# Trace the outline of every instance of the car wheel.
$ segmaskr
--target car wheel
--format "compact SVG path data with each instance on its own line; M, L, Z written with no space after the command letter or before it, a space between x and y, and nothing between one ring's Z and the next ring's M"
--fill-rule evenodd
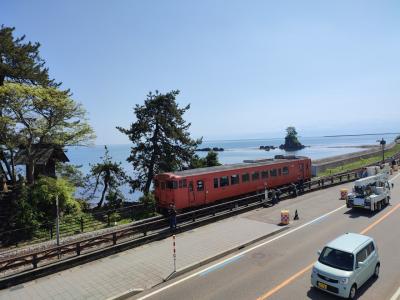
M348 299L354 299L356 298L357 290L356 284L353 284L353 286L351 288Z
M374 277L377 278L379 277L380 268L380 264L378 264L375 266Z

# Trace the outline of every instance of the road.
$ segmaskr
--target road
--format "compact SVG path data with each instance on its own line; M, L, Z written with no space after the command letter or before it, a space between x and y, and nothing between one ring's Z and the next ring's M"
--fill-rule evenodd
M399 236L400 220L400 173L392 178L395 187L392 191L392 198L391 205L379 212L372 214L365 211L352 211L347 208L331 194L327 194L335 205L329 212L322 212L311 221L304 223L268 240L264 241L249 249L245 249L219 261L177 278L136 296L137 299L284 299L339 299L310 287L310 278L311 266L317 258L317 251L323 247L329 241L346 232L363 233L373 237L377 242L381 263L381 273L377 280L370 279L359 291L359 299L390 299L400 286L400 240Z

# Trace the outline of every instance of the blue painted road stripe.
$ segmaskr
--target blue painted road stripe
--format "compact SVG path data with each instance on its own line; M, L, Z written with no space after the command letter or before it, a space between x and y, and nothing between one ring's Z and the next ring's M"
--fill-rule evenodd
M239 256L232 257L232 258L227 260L221 264L215 266L199 274L201 276L205 276L210 273L214 271L222 268L227 265L240 259L243 255L239 255Z

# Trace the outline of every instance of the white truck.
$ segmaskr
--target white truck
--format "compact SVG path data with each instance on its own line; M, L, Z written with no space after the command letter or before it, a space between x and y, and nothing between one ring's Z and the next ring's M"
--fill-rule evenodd
M376 167L371 167L366 170L365 175L366 177L356 180L354 185L353 192L349 194L346 201L347 207L352 208L362 208L367 209L371 211L379 211L384 207L389 204L391 193L391 186L388 180L389 174L388 169L385 167L381 169Z

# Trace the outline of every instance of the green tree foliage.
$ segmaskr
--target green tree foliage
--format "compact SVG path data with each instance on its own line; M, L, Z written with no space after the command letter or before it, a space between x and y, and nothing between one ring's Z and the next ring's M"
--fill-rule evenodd
M57 176L58 176L67 180L75 186L75 187L80 188L84 188L86 185L86 179L83 173L80 169L83 166L79 165L74 165L66 163L62 163L58 162L56 164L56 170Z
M144 194L148 194L155 174L162 172L174 171L190 164L196 148L201 142L201 140L192 140L188 130L191 124L186 122L183 118L184 113L190 108L190 105L180 108L175 100L180 91L176 90L165 94L160 94L157 90L155 94L149 93L145 101L144 105L136 105L134 112L136 116L136 122L132 123L129 129L118 127L116 128L127 135L133 144L131 150L131 154L127 160L132 163L136 175L135 179L131 181L131 186L133 190L140 189Z
M140 197L139 200L140 203L144 204L145 208L144 212L142 216L138 216L141 218L146 218L151 217L155 215L156 206L156 202L154 194L150 192Z
M0 88L6 81L13 82L37 85L38 84L45 86L59 86L60 84L49 79L48 70L45 66L44 60L40 57L39 53L40 43L25 42L25 36L16 38L13 35L15 28L2 25L0 28ZM0 132L2 136L0 143L0 161L5 165L5 170L0 162L0 173L7 174L15 183L15 169L12 167L15 148L19 141L13 137L11 131L11 137L7 126L3 123L0 127ZM3 100L0 96L0 119L3 114Z
M33 154L33 147L45 144L57 145L61 147L86 143L90 142L94 136L93 130L87 122L85 118L85 111L82 106L69 97L68 92L59 90L52 87L33 86L15 83L5 83L0 89L0 99L3 99L3 113L0 119L0 128L6 128L6 134L0 133L0 144L5 145L11 144L16 142L26 150L28 161L29 170L27 177L29 183L33 183L34 179L33 177L35 161Z
M21 240L30 239L35 232L39 228L40 224L38 220L38 211L36 207L31 204L28 187L22 185L13 190L12 194L4 195L6 194L0 194L0 208L4 209L3 213L3 217L7 217L5 221L0 223L0 230L1 234L0 236L1 244L5 245L18 243ZM8 197L11 199L6 199Z
M90 176L95 179L94 182L89 183L88 190L92 190L91 198L94 198L99 187L102 187L101 197L97 205L98 207L102 206L105 198L110 202L111 206L115 206L123 200L123 195L119 189L120 187L128 181L128 177L125 173L120 163L113 162L108 150L107 146L105 146L105 153L103 157L101 157L102 161L99 163L92 165L91 166ZM88 177L89 182L90 181L90 177Z
M190 164L190 168L194 169L195 168L210 167L222 165L219 162L218 157L218 153L214 151L209 151L206 157L202 158L201 159L198 155L194 155L192 159Z
M291 126L286 128L287 135L285 135L293 140L297 140L297 134L298 134L295 128Z
M80 213L81 207L78 201L74 199L75 187L69 182L62 178L57 179L50 177L43 177L45 176L39 178L31 188L31 202L37 211L38 219L41 223L52 221L54 221L56 214L56 198L58 195L59 205L59 210L61 215L66 214L72 215Z
M291 127L287 127L286 131L287 133L285 139L285 144L281 145L280 148L285 150L292 151L299 150L304 148L304 144L303 146L298 139L297 134L298 134L295 128L296 127L289 126Z
M3 85L6 80L16 82L30 84L39 84L45 86L54 85L58 86L60 84L55 84L54 80L50 80L48 74L48 68L45 67L45 61L40 57L39 52L40 44L38 43L25 42L25 36L15 38L13 35L15 28L2 25L0 29L0 86Z
M222 165L219 162L218 157L218 153L214 151L209 151L206 157L205 156L206 166L209 167L217 166Z

